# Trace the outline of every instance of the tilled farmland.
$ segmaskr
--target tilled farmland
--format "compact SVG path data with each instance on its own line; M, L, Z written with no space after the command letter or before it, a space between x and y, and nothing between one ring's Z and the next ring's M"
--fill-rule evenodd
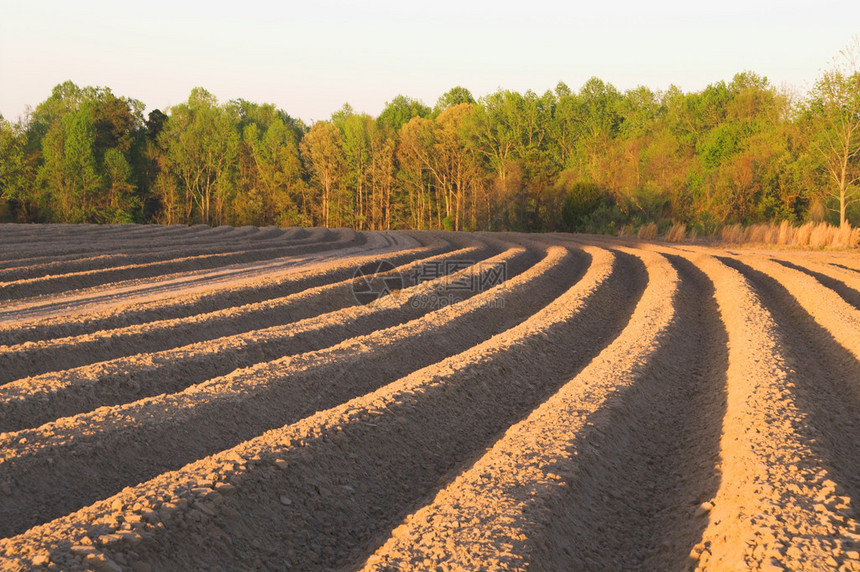
M860 256L853 252L731 250L584 236L218 227L0 225L0 570L100 570L525 570L860 570Z

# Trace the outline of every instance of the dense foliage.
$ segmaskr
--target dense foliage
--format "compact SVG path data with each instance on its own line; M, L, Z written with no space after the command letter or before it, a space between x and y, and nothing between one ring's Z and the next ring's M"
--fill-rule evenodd
M57 86L49 98L15 124L0 118L0 221L201 223L243 225L320 225L366 229L410 228L425 229L623 232L654 221L664 228L677 221L706 234L732 223L821 220L860 222L855 204L860 168L860 72L834 69L824 74L805 100L794 100L754 73L742 73L692 94L673 87L657 93L643 87L623 92L594 77L576 93L562 83L542 95L501 90L476 100L461 86L441 96L434 109L402 95L392 99L377 119L344 106L329 119L307 126L276 107L239 100L221 104L203 88L194 89L185 103L146 115L140 101L116 96L107 88L79 87L70 82Z

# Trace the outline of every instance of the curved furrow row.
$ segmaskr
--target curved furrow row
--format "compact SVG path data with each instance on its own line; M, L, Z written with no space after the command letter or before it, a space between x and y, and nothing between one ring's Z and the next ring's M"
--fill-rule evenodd
M363 244L366 239L366 234L349 231L341 235L334 235L325 240L313 240L300 244L295 244L251 250L175 258L153 262L66 273L37 278L16 280L0 283L0 298L4 300L26 298L70 290L104 285L112 283L193 272L227 266L232 264L262 261L348 247Z
M379 249L381 244L388 246L387 242L382 235L375 234L371 236L376 240L376 244L367 244L368 233L357 234L351 231L345 236L336 235L327 229L323 229L329 238L321 242L310 240L292 246L294 256L266 258L256 261L247 262L239 261L220 265L210 260L210 268L183 273L180 266L179 271L164 275L159 273L146 277L134 277L134 269L118 271L129 275L116 277L118 281L100 281L100 272L57 276L38 279L32 282L47 281L46 287L53 291L42 292L27 288L27 281L14 282L8 287L17 290L17 295L4 302L4 314L8 314L5 308L10 307L16 310L25 309L43 304L45 299L52 299L58 297L75 299L96 293L141 289L148 285L158 285L182 280L183 275L190 281L197 281L222 272L226 274L242 272L243 268L265 267L277 263L284 258L301 260L306 248L312 256L323 257L332 253L339 254L347 250L358 250L369 247ZM63 280L73 282L67 286L72 291L64 290L61 287ZM89 282L93 284L78 284L74 282ZM349 245L350 240L354 242L354 246ZM51 280L58 284L50 284ZM113 272L114 268L106 271Z
M194 236L192 228L178 225L166 227L163 232L150 236L141 231L130 231L107 240L89 240L85 242L81 240L89 235L78 229L74 242L65 237L60 241L52 235L47 244L59 244L62 248L61 252L52 251L42 252L35 248L43 241L47 227L43 225L28 226L28 230L14 241L0 240L7 247L0 255L0 268L7 269L16 268L22 265L63 262L72 262L82 259L114 256L120 250L125 253L127 249L144 252L180 242L191 241Z
M269 281L268 286L277 286L271 277L286 278L288 282L292 282L290 274L297 274L320 269L333 264L343 267L355 259L373 255L387 254L417 247L422 243L410 236L401 234L391 237L381 233L367 234L369 241L365 245L246 264L234 264L222 268L155 279L133 280L80 290L18 301L5 302L0 310L0 324L46 322L74 313L76 315L101 312L125 304L165 303L165 298L175 296L208 297L210 291L230 290L237 286L250 285L255 280ZM167 305L176 305L167 300Z
M20 310L8 309L9 314L15 316L15 321L0 325L0 345L12 346L19 344L74 336L161 320L175 319L217 311L278 298L330 283L342 281L352 277L358 267L386 260L396 265L418 258L478 244L475 240L460 239L446 240L435 235L423 236L417 235L399 249L363 249L359 251L341 251L339 256L328 262L328 257L317 256L295 259L292 264L277 268L267 267L265 275L260 273L241 274L222 284L209 275L200 278L192 284L180 283L173 289L156 290L145 287L130 288L129 296L134 296L133 301L129 301L113 292L106 293L104 297L109 306L91 309L87 306L76 308L49 300L45 305L59 309L63 314L49 317L25 319ZM38 313L44 311L42 306L33 309ZM412 240L420 246L409 247Z
M719 436L724 364L719 352L720 330L712 331L715 309L708 306L710 285L692 265L676 259L677 272L661 255L639 251L648 268L648 284L622 333L579 373L525 419L510 428L494 446L421 509L411 514L365 562L364 569L535 569L540 570L683 569L702 528L695 506L715 491L714 465ZM693 309L705 304L701 315Z
M121 235L144 236L153 233L157 234L163 232L165 228L171 228L177 231L181 228L188 229L189 227L181 226L167 227L143 225L130 225L124 228L120 226L110 225L82 224L78 225L72 224L3 224L0 228L0 238L4 243L18 246L33 247L40 244L64 247L69 245L64 242L57 244L57 238L66 238L69 234L73 233L79 236L90 236ZM9 251L9 256L16 251Z
M810 416L797 392L804 386L817 399L824 399L821 408L839 405L830 399L826 388L811 387L826 380L797 368L796 356L813 354L793 343L793 326L782 313L797 311L797 303L786 292L781 303L768 304L775 282L732 258L723 258L724 265L708 255L694 260L715 282L716 298L729 334L729 354L727 408L721 444L721 482L709 513L708 526L691 555L698 560L698 569L765 569L818 570L860 565L854 544L860 532L844 490L856 490L856 484L845 480L846 471L856 472L856 454L819 456L828 446L819 439L833 428L834 419ZM856 442L858 436L856 420L839 415L849 434L832 434L833 438L844 438ZM832 341L824 344L832 351L838 347ZM725 264L744 269L739 272Z
M837 341L860 360L860 310L852 306L835 291L821 284L816 278L798 270L784 266L766 258L746 255L735 258L750 267L766 274L783 286L803 309L807 312Z
M0 482L11 481L14 495L0 499L0 535L18 532L31 525L65 513L135 483L223 449L268 430L375 389L410 372L472 346L530 316L560 293L571 276L576 276L582 260L555 248L545 262L501 285L411 322L350 340L325 350L289 357L231 373L172 395L163 395L122 406L101 409L50 423L40 428L3 435L1 443ZM44 470L47 457L53 460L49 466L64 478L41 479L36 476ZM499 301L513 305L504 313L498 312Z
M773 253L774 259L779 262L788 261L798 266L810 269L824 274L835 279L844 281L851 280L850 288L860 289L860 271L844 263L857 259L856 254L840 253L844 256L835 257L836 253L816 251L808 253L804 256L800 256L800 253Z
M233 227L228 225L213 227L205 224L185 225L145 225L51 224L33 224L19 225L4 225L0 233L5 235L8 240L17 242L25 247L54 247L62 249L70 245L66 242L57 242L58 238L78 237L93 238L101 240L110 239L119 243L134 242L144 239L157 241L176 236L210 240L217 240L221 237L253 235L263 230L252 227ZM78 248L103 247L105 243L95 243L87 242L77 245ZM305 232L305 229L286 229L292 231Z
M72 415L102 406L126 403L161 393L172 393L240 368L334 345L350 337L366 334L420 317L432 309L421 300L438 299L454 294L462 300L478 292L473 289L449 292L449 286L458 280L486 281L490 274L505 271L511 279L533 264L537 254L515 249L479 263L477 247L418 260L387 273L403 283L405 288L389 298L366 306L351 306L323 313L327 309L354 303L351 280L311 289L290 297L294 322L146 354L136 354L99 363L22 379L0 386L0 432L14 431L43 424L60 417ZM458 256L470 266L452 275L414 285L414 273L439 262L457 260ZM298 320L300 312L316 316Z
M0 225L0 282L20 281L0 312L0 446L0 568L12 570L335 569L702 569L860 570L860 281L860 260L854 252L726 250L694 245L667 245L596 236L313 229L36 225ZM22 292L26 285L46 288L42 296Z
M140 241L153 240L156 247L174 241L184 244L229 240L231 236L227 232L233 227L210 227L206 225L196 225L189 227L182 225L166 227L152 239L148 239L148 233L120 228L108 229L93 229L86 225L68 225L63 229L54 229L54 225L21 225L22 230L17 237L4 240L4 244L14 245L0 260L5 261L13 261L25 258L42 258L70 256L78 256L88 253L116 253L118 248L130 244L140 245ZM307 235L306 231L291 234L292 239Z
M281 236L272 235L268 238L254 240L252 236L231 237L212 242L194 241L183 241L175 237L161 245L153 244L151 240L144 246L140 245L140 238L123 244L111 241L112 253L64 260L52 256L45 260L30 258L21 260L22 265L0 267L0 284L13 281L96 271L127 269L145 264L212 255L225 255L279 248L315 242L311 239L285 239ZM137 248L131 245L138 243Z
M290 240L297 239L301 237L299 233L302 229L298 227L287 227L270 226L266 227L254 227L258 231L247 238L251 241L259 241L276 239L281 240Z
M326 286L307 289L291 295L191 316L150 322L64 338L58 338L40 342L30 342L6 348L0 356L0 382L5 383L28 376L77 367L122 357L158 351L286 324L356 304L351 280L343 280ZM468 249L463 253L477 260L482 260L493 252L486 247L482 249Z
M855 273L860 273L860 261L856 256L852 257L840 258L836 260L829 260L828 263L833 266Z
M104 261L120 261L130 256L157 256L171 251L175 257L192 255L201 250L200 254L207 254L206 249L217 249L210 253L235 251L244 247L252 249L261 247L306 245L318 242L329 242L342 238L345 233L323 228L308 229L304 232L287 232L278 238L273 237L261 243L252 240L246 235L239 236L225 233L214 234L195 232L194 228L182 227L184 230L161 239L148 239L144 237L129 240L120 235L116 237L93 237L85 233L77 234L70 233L66 239L68 253L64 255L49 253L43 255L37 252L28 253L25 247L19 249L19 263L36 265L52 263L60 268L54 274L64 274L78 271L95 270L119 265L113 264L104 265ZM83 264L89 259L96 262L93 267L71 268L63 269L64 263L71 266Z
M407 507L438 488L440 479L492 442L496 435L531 409L601 349L623 324L638 296L630 284L644 285L644 271L631 259L620 255L615 272L619 280L609 280L613 264L606 252L592 248L593 263L580 281L524 322L464 352L413 373L369 393L152 480L14 538L0 542L0 553L11 559L28 547L31 556L20 557L22 564L34 556L59 563L81 560L127 562L140 558L158 568L218 566L309 569L348 564L367 551L372 538L401 518ZM561 341L576 335L587 341L574 351ZM183 547L204 544L212 549L192 554ZM536 295L534 291L511 298L519 304ZM526 373L521 369L523 361L534 362L536 371ZM140 521L139 531L124 528L125 522ZM85 550L79 545L85 536L96 543ZM476 296L462 304L477 305L483 302Z
M856 309L860 311L860 275L831 265L813 262L806 259L803 263L780 259L774 259L774 261L785 266L805 273L813 277L824 286L834 291Z

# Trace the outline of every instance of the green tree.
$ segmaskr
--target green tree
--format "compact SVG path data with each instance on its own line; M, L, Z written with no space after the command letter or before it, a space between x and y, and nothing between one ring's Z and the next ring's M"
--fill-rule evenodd
M169 208L160 202L163 197L158 192L159 188L164 189L169 187L169 175L165 172L166 156L165 151L159 141L159 135L169 120L169 116L160 110L156 109L149 113L142 127L140 137L140 150L136 161L133 165L139 185L141 220L145 221L158 220L169 223L174 222L170 217L179 211L175 206ZM176 197L176 188L167 194ZM157 183L161 176L161 186Z
M580 159L579 167L587 180L599 181L615 166L607 163L610 153L611 141L618 133L622 120L620 112L621 95L615 87L593 76L584 84L577 99L581 130L581 136L577 141Z
M43 143L44 163L39 171L39 178L46 187L50 205L58 221L70 223L96 222L94 206L103 185L97 166L96 159L93 151L95 136L90 105L82 105L79 109L66 113L61 120L53 123L44 138Z
M165 150L165 176L158 179L157 189L163 204L182 209L179 214L180 222L190 222L195 219L208 224L220 224L233 187L232 177L238 151L239 135L236 128L237 118L232 107L220 107L215 97L202 88L194 88L187 102L171 109L170 119L159 135L160 146ZM172 196L178 190L180 197ZM167 220L176 220L171 214Z
M338 196L340 201L338 210L341 214L343 223L358 229L364 229L366 225L370 167L372 163L371 148L369 132L370 124L375 122L366 114L351 113L333 120L341 132L341 147L343 154L343 166Z
M32 183L40 189L39 201L51 213L54 220L70 222L99 222L119 220L132 221L139 211L140 198L135 195L139 173L135 170L142 157L143 104L139 101L114 96L109 88L89 87L80 88L70 81L54 87L50 97L36 108L31 117L27 131L28 139L27 161L37 176Z
M330 122L321 121L314 124L303 138L300 145L301 152L310 176L311 183L318 193L318 201L320 208L315 219L316 223L328 227L334 225L340 226L342 222L341 213L342 206L339 196L337 185L340 180L343 164L342 136L340 130Z
M281 119L277 118L261 133L256 124L251 124L245 128L243 140L249 149L257 175L258 189L248 189L248 193L242 196L257 198L249 204L255 205L258 216L255 224L296 224L307 221L307 203L301 195L301 167L298 154L298 146L294 135Z
M841 225L847 224L847 207L860 199L860 189L857 185L860 180L860 107L860 71L856 61L860 54L860 38L855 38L851 45L842 51L829 70L825 70L814 86L809 107L814 133L813 144L820 157L833 189L830 194L838 203L839 220Z
M104 153L104 165L107 176L107 191L109 204L103 212L108 223L127 223L134 222L133 213L139 209L140 203L139 198L134 195L135 186L132 182L134 178L133 170L122 152L117 147L111 147Z
M3 202L0 206L0 219L14 219L16 213L9 211L18 210L25 221L30 218L30 210L35 202L35 198L31 193L32 186L30 182L32 178L26 159L25 151L27 142L26 133L20 123L14 124L7 121L0 114L0 198Z
M433 115L437 116L445 110L452 107L464 104L475 105L475 100L469 90L461 86L456 86L438 98L433 111Z
M309 204L306 194L306 188L301 179L301 164L299 156L298 145L303 126L288 115L271 104L260 105L241 100L229 103L238 117L237 129L242 134L237 162L238 173L236 194L230 206L230 220L235 224L269 225L273 224L300 225L310 223Z
M563 187L567 187L565 191L561 217L564 230L573 232L586 230L586 222L589 216L605 202L606 196L599 186L593 183L582 182L570 183L569 178L572 173L568 172L560 178L559 184Z
M403 95L397 95L391 102L387 102L385 107L377 119L380 126L393 132L397 132L408 122L414 117L428 117L431 113L431 109L419 100L413 99Z
M403 188L402 199L409 214L408 227L416 229L442 228L442 217L438 197L432 193L439 190L433 184L433 177L428 167L431 160L433 141L433 121L415 116L400 130L397 151L397 157L400 167L399 178Z

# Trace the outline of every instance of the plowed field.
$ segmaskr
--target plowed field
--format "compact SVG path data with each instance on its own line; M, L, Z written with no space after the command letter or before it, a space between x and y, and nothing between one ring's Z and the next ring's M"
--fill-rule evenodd
M412 570L625 570L860 570L860 255L849 252L727 250L583 236L210 227L0 225L0 570Z

